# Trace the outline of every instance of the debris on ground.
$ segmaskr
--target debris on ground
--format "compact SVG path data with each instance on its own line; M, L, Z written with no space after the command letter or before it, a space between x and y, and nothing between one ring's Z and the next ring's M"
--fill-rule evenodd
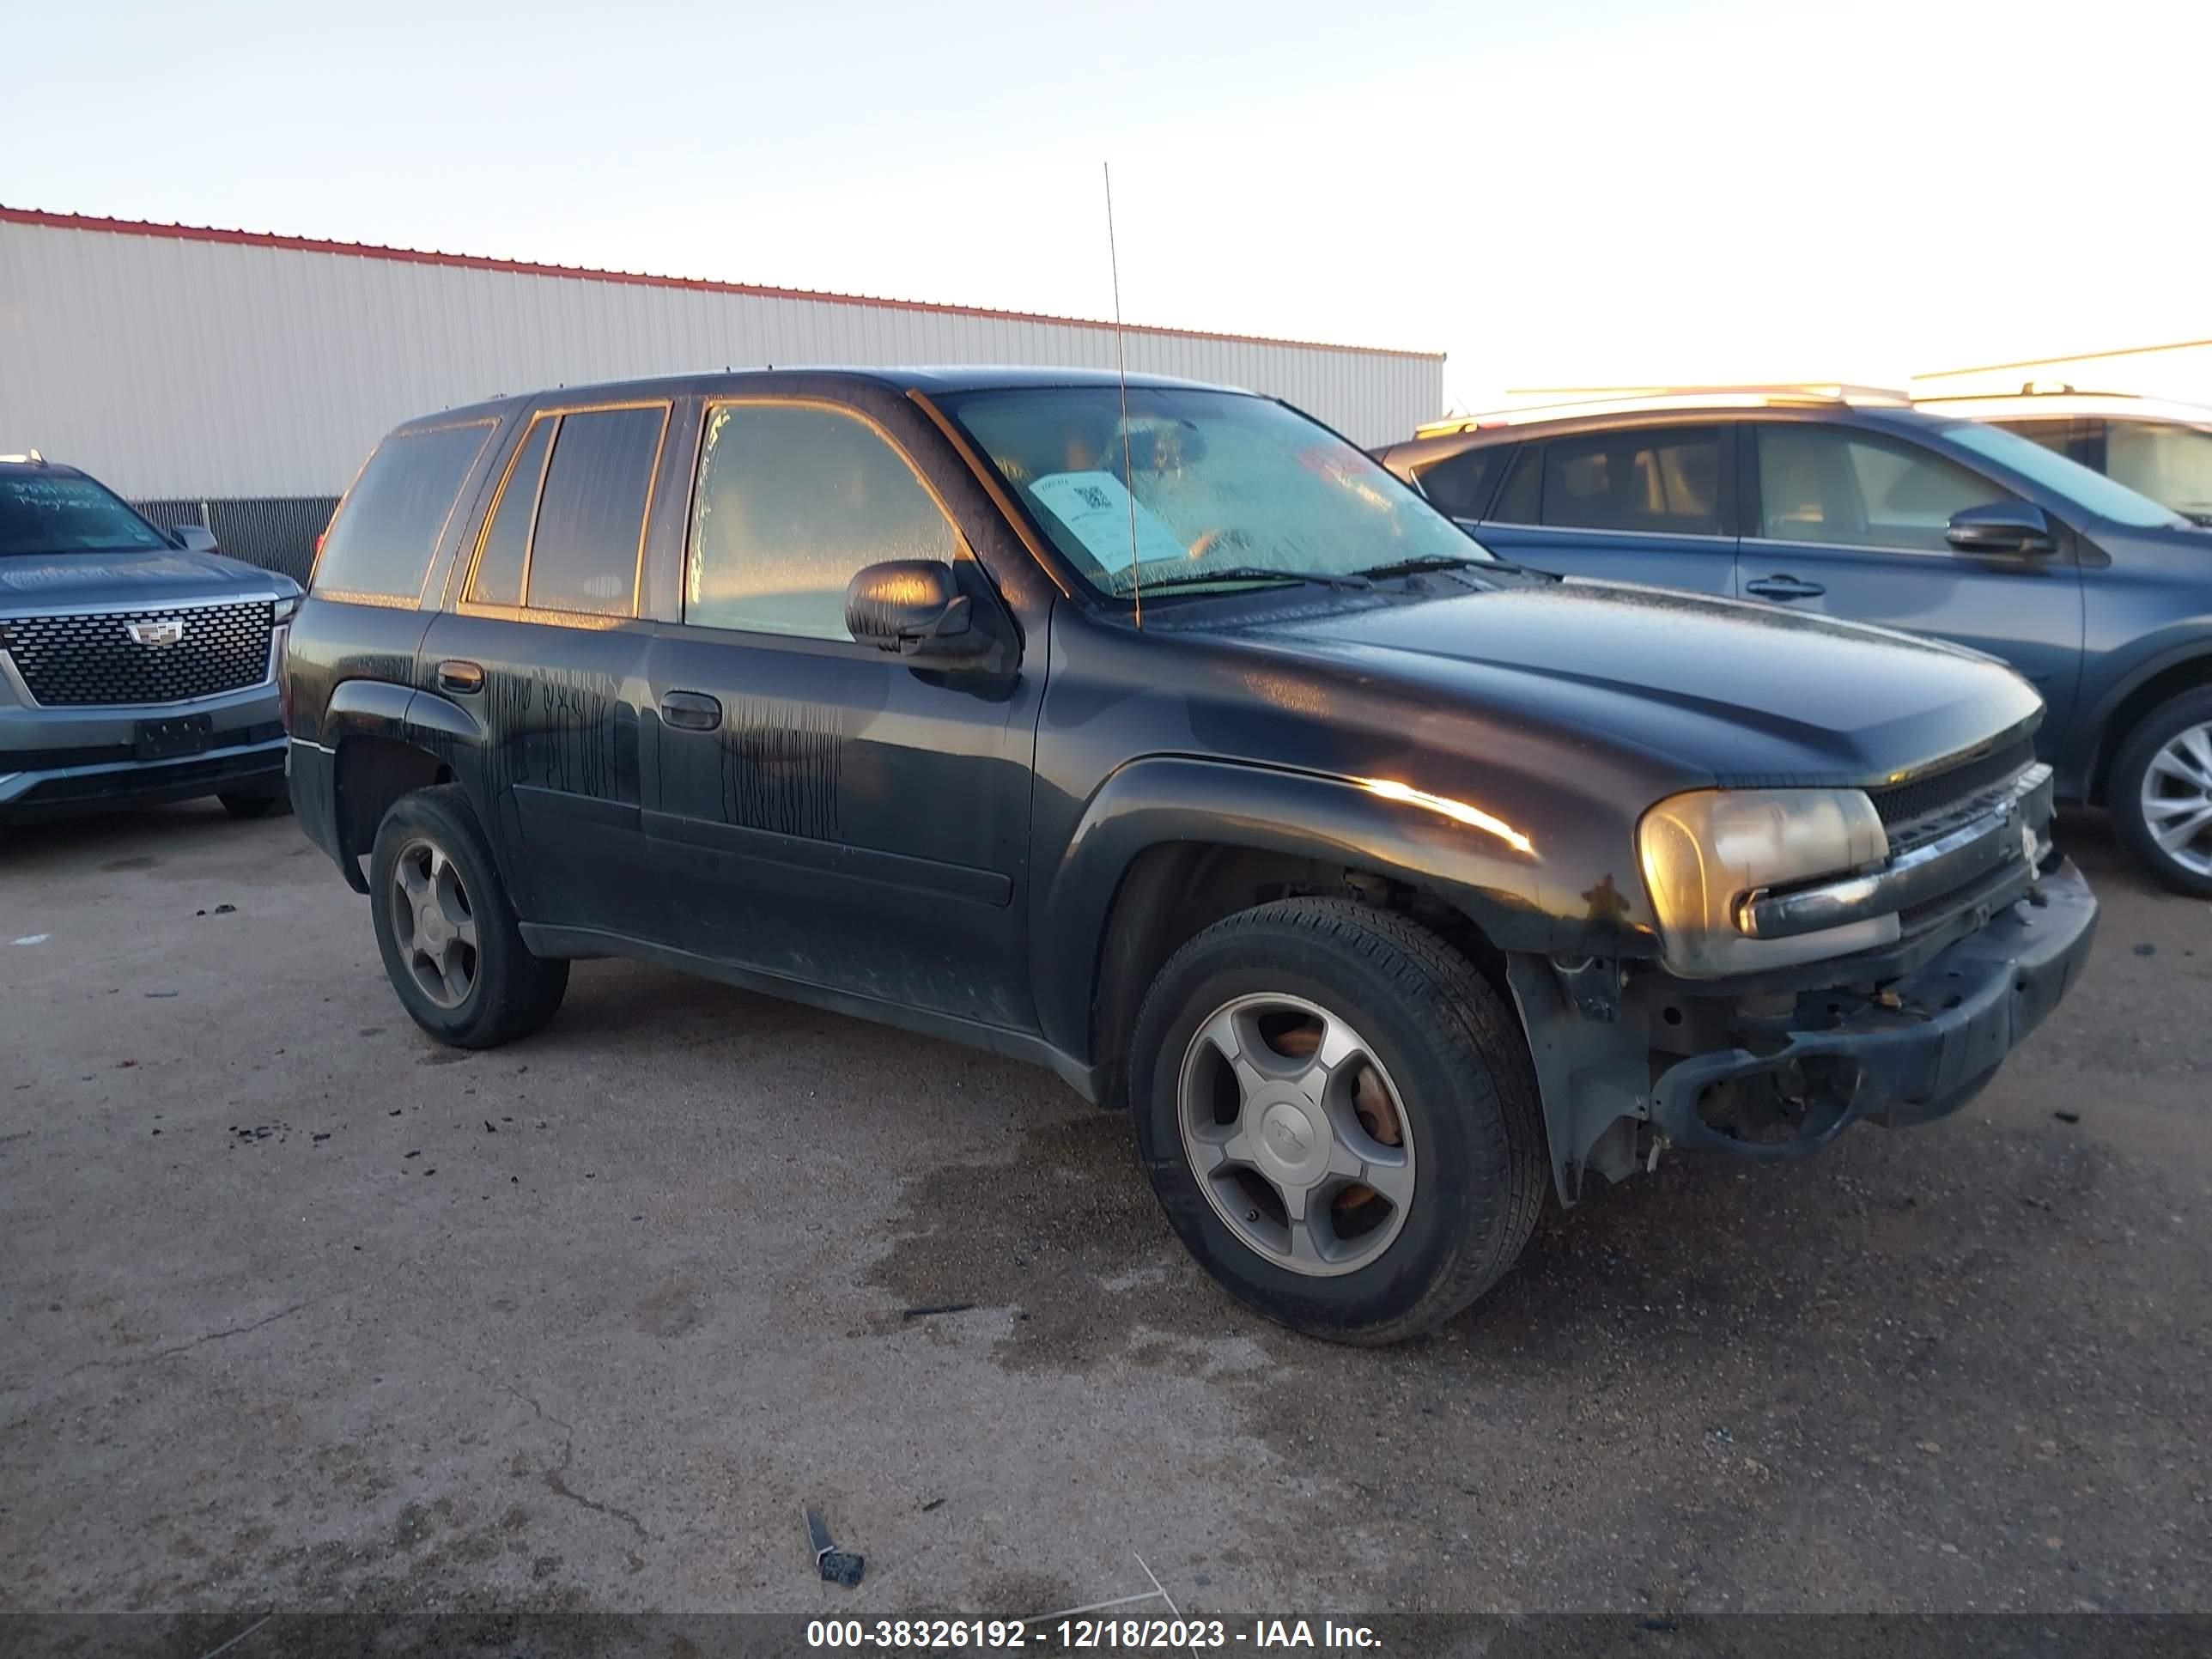
M807 1507L802 1514L810 1548L821 1579L851 1588L860 1584L866 1567L864 1556L836 1549L819 1510Z
M2081 1115L2077 1112L2061 1109L2054 1111L2054 1116L2061 1122L2070 1124L2079 1123Z
M144 991L143 995L148 998L155 999L167 999L177 997L179 994L173 990Z
M2140 957L2148 957L2156 955L2156 945L2150 942L2142 942L2134 946L2134 954Z
M487 1119L483 1122L484 1130L488 1133L497 1133L497 1129L490 1120Z
M960 1313L972 1310L976 1305L969 1301L912 1307L902 1310L902 1318L908 1321L926 1317Z
M921 1506L922 1513L930 1513L943 1506L946 1500L942 1496L927 1501Z

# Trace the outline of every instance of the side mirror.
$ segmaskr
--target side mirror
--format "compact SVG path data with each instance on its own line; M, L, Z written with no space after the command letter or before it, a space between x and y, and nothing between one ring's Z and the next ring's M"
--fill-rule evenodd
M905 655L959 655L973 648L969 600L959 592L952 567L933 561L892 561L868 566L858 572L848 584L843 618L854 639Z
M219 550L217 540L210 530L201 525L185 524L173 527L169 533L173 544L181 550L191 552L215 553Z
M2023 555L2048 555L2057 549L2048 518L2041 509L2027 502L2002 501L1963 509L1949 519L1945 538L1952 547L1964 552Z

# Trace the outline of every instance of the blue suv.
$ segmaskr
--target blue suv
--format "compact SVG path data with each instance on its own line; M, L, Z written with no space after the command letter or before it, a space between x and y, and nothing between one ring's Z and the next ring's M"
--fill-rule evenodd
M1546 572L1664 586L1936 635L2002 659L2033 684L2049 708L2037 749L2055 767L2060 798L2106 805L2126 842L2158 878L2178 891L2212 897L2212 533L2131 489L2007 429L1917 410L1900 397L1840 389L1705 392L1583 403L1440 422L1377 455L1500 556Z

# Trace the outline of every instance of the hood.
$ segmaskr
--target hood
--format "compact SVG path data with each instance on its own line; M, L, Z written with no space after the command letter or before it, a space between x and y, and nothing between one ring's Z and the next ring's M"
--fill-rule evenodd
M1341 669L1522 715L1530 726L1566 728L1603 745L1638 750L1725 785L1865 784L1970 747L2039 717L2041 700L2025 679L1989 657L1910 635L1668 590L1575 580L1517 585L1425 602L1258 623L1238 631L1244 638L1336 660Z
M296 592L290 578L219 555L167 549L0 556L0 611L31 607L123 605Z

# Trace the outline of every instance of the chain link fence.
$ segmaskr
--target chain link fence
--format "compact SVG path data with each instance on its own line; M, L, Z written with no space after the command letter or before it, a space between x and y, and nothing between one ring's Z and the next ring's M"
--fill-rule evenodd
M166 499L134 501L138 512L165 530L185 524L201 525L211 531L224 555L289 575L305 586L312 568L317 543L337 507L337 497L197 500Z

